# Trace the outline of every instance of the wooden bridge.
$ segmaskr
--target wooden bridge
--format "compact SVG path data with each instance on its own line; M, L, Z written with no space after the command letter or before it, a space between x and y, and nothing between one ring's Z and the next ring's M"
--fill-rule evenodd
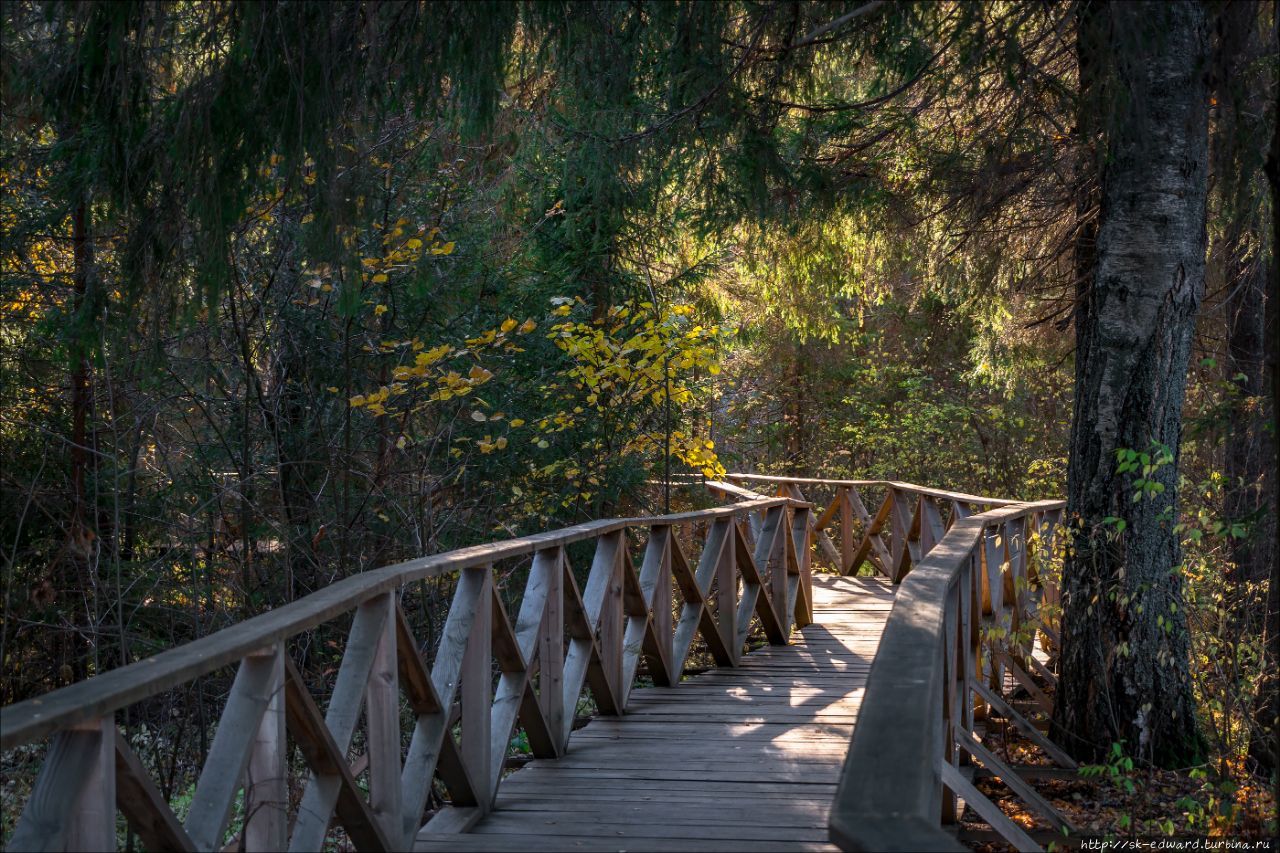
M997 777L1057 829L1071 829L1034 790L983 743L984 720L995 715L1015 725L1060 765L1075 766L1002 691L1017 683L1040 713L1048 709L1040 684L1053 675L1034 651L1056 641L1051 621L1036 614L1054 592L1039 576L1063 508L1061 502L1020 503L884 481L809 480L737 475L709 487L732 504L669 516L605 520L415 560L358 575L218 633L0 711L0 749L47 741L42 768L6 850L110 850L125 821L146 850L601 850L961 849L953 828L965 805L1018 850L1040 847L973 784L975 774ZM232 665L236 673L183 821L118 727L118 714ZM403 602L418 584L457 578L446 622L428 649ZM324 626L347 628L340 666L327 684L311 685L294 661ZM509 745L519 732L532 755L513 755Z

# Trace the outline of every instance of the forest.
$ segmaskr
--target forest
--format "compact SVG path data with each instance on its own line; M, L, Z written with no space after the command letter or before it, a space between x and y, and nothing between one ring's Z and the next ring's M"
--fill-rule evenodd
M855 581L889 573L867 507L855 518L846 483L899 483L1020 502L1066 501L1052 549L1029 575L1039 605L1024 662L1048 649L1052 673L1019 693L1048 702L1038 726L1080 769L1034 783L1083 837L1275 839L1280 744L1280 537L1276 501L1280 286L1276 261L1278 27L1275 3L1258 0L410 0L307 2L11 0L0 15L0 699L11 726L34 700L310 600L385 567L600 520L703 511L732 502L726 481L766 497L796 495L738 474L820 481L786 509L811 522L792 559L826 573L824 523L869 554ZM194 841L206 795L202 774L251 656L100 711ZM280 662L333 707L361 614L295 634ZM469 567L406 584L391 596L436 668ZM20 819L52 747L37 737L0 751L0 846L26 850ZM373 720L378 701L412 728L414 703L367 693L367 734L347 728L352 784L380 798ZM213 849L251 849L248 787L206 836ZM539 561L512 556L487 581L512 616ZM154 836L113 812L107 836L123 849L155 849ZM352 823L320 824L313 849L363 849ZM895 562L928 522L925 495L892 542ZM701 634L688 649L686 677L725 662ZM746 609L746 647L775 642L765 612ZM592 552L561 547L590 603ZM439 810L456 790L428 772L420 803ZM543 759L524 716L509 749ZM582 718L610 712L591 673ZM955 532L969 513L954 496L938 523ZM1004 808L1022 828L1046 827L1024 808ZM304 749L279 760L320 774ZM639 668L642 686L658 684L653 659ZM1007 849L974 832L970 848Z

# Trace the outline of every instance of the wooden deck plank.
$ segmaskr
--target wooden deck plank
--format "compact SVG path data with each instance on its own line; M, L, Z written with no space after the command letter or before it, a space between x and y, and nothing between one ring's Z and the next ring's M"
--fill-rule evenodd
M815 623L793 635L790 646L766 647L743 657L741 665L685 677L676 686L633 689L624 716L596 718L574 734L568 752L557 760L535 760L504 779L493 811L461 835L418 834L415 851L664 850L835 850L827 841L827 816L880 636L893 604L894 588L882 579L817 577L813 584Z

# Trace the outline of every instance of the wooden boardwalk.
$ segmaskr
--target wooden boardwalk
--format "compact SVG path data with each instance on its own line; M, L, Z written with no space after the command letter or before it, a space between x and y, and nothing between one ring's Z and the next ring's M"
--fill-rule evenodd
M464 835L420 832L415 851L451 851L836 850L827 840L828 816L874 654L894 599L894 587L885 579L814 575L814 623L798 632L790 646L766 646L744 657L739 668L719 669L688 679L676 687L636 689L624 717L599 717L574 734L568 755L556 760L537 760L503 780L494 810Z
M420 558L358 574L201 639L0 710L0 750L47 741L45 760L7 845L8 849L112 850L122 815L147 850L220 850L318 850L340 829L353 849L448 851L832 850L831 839L843 850L962 849L953 831L962 803L1018 850L1039 850L1035 840L972 782L975 763L1046 820L1051 839L1074 830L1039 793L982 742L981 715L993 713L1013 724L1063 769L1076 764L1000 694L1010 675L1041 709L1054 673L1033 655L1035 633L1061 646L1054 623L1037 618L1041 602L1058 600L1049 567L1062 501L1019 503L886 481L820 481L739 475L780 489L776 498L718 481L707 486L740 502L665 516L604 519ZM116 719L127 708L238 664L184 820L180 819ZM458 579L433 654L419 643L401 597L449 575ZM341 664L313 686L292 648L315 642L317 628L350 615ZM506 746L521 727L538 759L508 777L504 772ZM682 680L691 649L704 647L722 668ZM574 709L588 688L603 714L574 733ZM523 577L518 613L508 611L500 583ZM594 548L584 584L568 560L574 548ZM429 792L438 779L452 805L428 816ZM820 514L800 488L835 490ZM756 625L771 645L741 656ZM401 710L406 699L414 715L407 750ZM842 576L812 574L814 553ZM640 665L657 686L632 691ZM854 577L868 563L884 578ZM352 747L365 751L354 768Z

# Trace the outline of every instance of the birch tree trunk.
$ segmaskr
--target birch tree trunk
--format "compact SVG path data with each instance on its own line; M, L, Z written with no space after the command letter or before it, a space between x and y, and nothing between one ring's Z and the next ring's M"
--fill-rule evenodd
M1094 274L1077 307L1076 393L1068 475L1068 510L1077 523L1064 571L1062 669L1054 716L1055 735L1076 754L1091 759L1123 740L1126 751L1165 765L1185 766L1200 752L1188 666L1189 649L1177 537L1174 533L1181 414L1195 318L1203 293L1206 248L1208 41L1204 9L1196 2L1107 3L1098 8L1096 24L1104 44L1098 91L1102 112L1101 192ZM1148 454L1150 470L1122 471L1117 452L1128 449Z

